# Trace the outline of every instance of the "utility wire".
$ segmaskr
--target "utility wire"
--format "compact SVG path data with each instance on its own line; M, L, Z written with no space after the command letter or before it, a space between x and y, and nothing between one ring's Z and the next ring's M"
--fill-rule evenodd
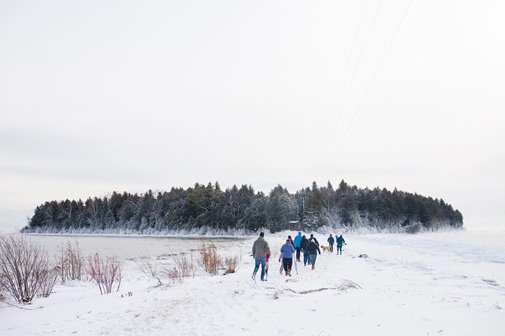
M371 23L368 29L366 37L359 54L357 64L354 69L347 91L351 90L353 85L359 69L361 65L366 48L372 32L375 25L376 20L381 4L382 0L379 0L375 9L374 12ZM337 122L331 130L331 135L339 128L340 120L347 105L349 94L346 94L344 98L343 102L340 106L338 114L338 118ZM335 145L335 141L331 141L331 148ZM332 154L326 156L326 163L330 155L330 158ZM330 148L330 154L331 150Z
M385 59L391 48L395 39L399 32L408 14L410 8L414 0L410 0L409 3L404 12L402 18L397 26L392 38L389 43L379 62L377 67L372 76L371 80L367 86L364 93L353 114L350 122L346 130L342 135L340 140L337 145L337 146L341 144L345 139L349 133L352 127L353 123L360 111L363 104L367 97L368 93L376 78L385 60ZM333 159L338 151L338 150L333 152Z
M395 39L399 32L401 27L407 16L409 10L414 0L410 0L408 5L399 24L396 29L394 34L390 42L381 58L379 63L366 89L362 98L359 103L343 136L344 139L349 132L355 119L359 113L363 104L367 97L369 91L372 85L375 81L376 77L382 66L388 53L392 46Z
M365 20L366 9L368 5L368 0L364 4L364 5L361 11L362 13L360 22L358 26L358 30L356 32L355 39L354 37L352 47L350 50L345 67L345 71L343 76L340 82L339 88L337 90L337 97L339 98L343 90L345 80L348 74L351 67L351 62L354 52L357 47L358 43L358 39L362 29L363 24ZM340 121L342 109L342 99L338 106L338 116L335 124L335 121L332 117L330 124L331 125L338 125ZM331 129L334 131L334 128Z

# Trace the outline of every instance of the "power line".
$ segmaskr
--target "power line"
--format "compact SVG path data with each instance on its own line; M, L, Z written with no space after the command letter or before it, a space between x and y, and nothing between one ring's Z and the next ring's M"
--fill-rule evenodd
M350 82L348 86L348 92L352 88L359 69L361 65L366 48L372 32L375 25L376 20L382 1L383 0L379 0L373 14L371 22L366 35L365 40L360 51L357 64L354 69ZM341 104L339 109L337 123L331 129L331 134L333 134L340 124L340 120L347 105L349 94L344 97L343 103ZM331 143L331 147L332 149L335 143L333 140ZM332 154L326 156L326 163L328 158ZM332 152L330 148L330 153Z
M408 5L399 24L396 29L392 38L384 53L381 58L368 86L367 87L352 117L348 127L346 131L343 136L345 138L349 132L355 119L359 113L363 104L367 97L369 91L372 85L373 84L378 73L381 68L384 61L392 46L395 39L399 32L401 27L407 16L409 10L414 0L410 0Z

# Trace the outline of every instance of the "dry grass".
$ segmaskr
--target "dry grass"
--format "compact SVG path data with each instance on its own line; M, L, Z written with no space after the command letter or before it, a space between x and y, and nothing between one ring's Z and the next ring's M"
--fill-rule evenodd
M87 268L86 270L91 279L95 281L100 289L100 293L103 294L111 293L113 287L116 282L117 286L116 292L119 290L121 282L121 264L115 257L111 257L101 258L98 253L93 256L88 256Z
M178 271L175 267L171 269L167 269L165 272L170 281L174 283L182 283L183 279L183 277L179 270Z
M182 254L173 256L173 268L165 270L167 276L172 282L177 283L181 283L184 277L195 276L196 269L197 269L195 260L194 260L192 255L190 256Z
M205 270L207 272L212 275L217 275L220 267L222 263L221 259L217 253L217 247L215 244L211 243L207 245L202 241L200 248L200 257L201 255L200 263Z
M184 254L180 254L182 255L177 255L173 257L173 261L176 269L178 270L182 277L187 277L192 276L194 277L197 267L195 265L195 260L194 260L192 255L189 256Z
M224 258L225 274L235 273L238 266L241 260L241 253L236 253L238 254L228 256Z

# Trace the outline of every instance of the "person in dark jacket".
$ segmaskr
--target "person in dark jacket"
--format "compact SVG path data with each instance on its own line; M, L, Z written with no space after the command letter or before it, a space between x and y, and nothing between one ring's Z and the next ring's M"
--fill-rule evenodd
M318 244L317 245L314 238L311 238L307 247L307 249L309 256L309 262L312 266L312 270L316 269L315 268L315 264L317 257L317 253L321 254Z
M294 248L295 248L295 244L291 236L289 234L288 237L289 242L293 247Z
M327 240L327 241L329 245L329 251L332 252L333 252L333 246L335 241L332 235L333 234L330 234Z
M309 240L305 237L307 236L303 235L300 245L301 250L303 253L304 265L305 267L308 262L309 258L309 255L307 251L307 247L309 243Z
M314 236L315 235L311 234L309 240L314 240L317 245L318 246L319 246L319 242L318 241Z
M337 245L337 255L338 255L340 251L340 255L342 255L342 248L345 243L346 246L346 243L342 235L341 235L336 239Z

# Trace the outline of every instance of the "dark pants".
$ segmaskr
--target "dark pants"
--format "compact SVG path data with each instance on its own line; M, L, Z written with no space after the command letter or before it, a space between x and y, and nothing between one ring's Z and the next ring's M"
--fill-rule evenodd
M303 252L304 261L304 265L306 265L309 261L309 256L308 252Z
M317 254L313 254L315 255L310 255L309 258L309 263L314 266L317 258Z
M293 258L283 258L282 260L283 264L283 268L285 272L290 271L292 267Z
M337 245L337 254L341 253L339 254L342 255L342 245Z
M301 247L296 247L296 260L299 261L300 261L300 255Z
M330 244L329 247L329 251L332 252L333 252L333 244Z

